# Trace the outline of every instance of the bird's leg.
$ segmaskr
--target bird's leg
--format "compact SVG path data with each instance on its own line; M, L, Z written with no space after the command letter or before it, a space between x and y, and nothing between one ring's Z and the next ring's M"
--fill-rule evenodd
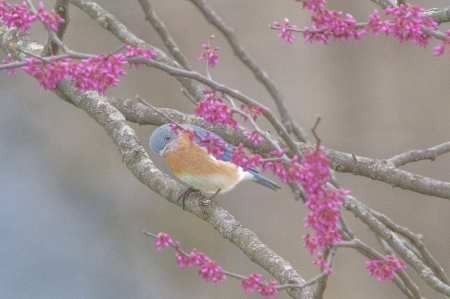
M216 196L220 193L221 189L219 188L213 195L209 197L203 196L203 197L199 199L201 205L206 206L210 204L212 201L212 203L216 202L215 199Z
M185 201L189 196L190 194L195 193L201 193L200 191L191 187L189 187L177 200L178 202L181 198L182 200L182 207L184 211L185 209Z

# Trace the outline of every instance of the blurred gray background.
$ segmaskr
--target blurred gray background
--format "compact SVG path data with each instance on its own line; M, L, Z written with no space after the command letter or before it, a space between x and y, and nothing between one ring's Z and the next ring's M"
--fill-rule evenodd
M83 112L46 91L31 77L20 71L16 79L0 73L0 298L131 298L261 298L258 293L243 294L239 282L231 278L218 285L204 282L195 269L178 269L172 249L156 252L154 240L143 235L143 229L156 233L166 231L188 251L195 247L217 260L224 269L244 274L263 273L263 279L273 279L206 223L162 199L135 179L122 163L117 149L102 128ZM426 50L410 44L403 44L391 37L365 35L360 42L330 42L329 46L304 44L302 35L298 35L293 45L284 42L267 25L287 17L300 27L309 25L310 13L301 10L301 3L291 0L276 1L260 0L226 1L208 0L211 5L235 31L242 44L278 83L293 114L304 128L309 129L319 113L323 118L318 131L326 147L371 158L386 158L413 149L423 149L448 141L450 134L450 58L447 52L443 57L433 57L434 40ZM275 193L250 183L244 183L228 194L219 196L219 202L273 250L287 259L307 279L319 272L300 238L309 231L303 228L303 218L309 213L300 202L294 201L287 186ZM386 214L398 223L422 234L431 251L446 269L450 270L449 247L450 203L446 200L392 188L387 184L347 174L338 174L339 183L362 202ZM214 79L243 92L273 109L274 105L264 89L235 57L224 39L187 0L155 0L151 3L197 71L204 72L204 62L196 62L209 35L216 34L212 46L219 46L219 64L211 72ZM334 276L330 278L325 298L405 298L390 281L379 282L368 274L362 256L349 249L338 251L333 263ZM139 94L157 106L175 108L186 113L193 113L194 106L181 95L178 82L166 74L154 69L130 69L118 87L109 89L107 94L131 98ZM65 38L66 44L74 50L91 53L111 52L121 43L77 8L71 7L72 19ZM163 49L162 43L144 18L137 1L104 1L97 1L141 38ZM436 162L424 161L408 165L402 169L448 182L450 155L438 157ZM350 13L359 21L365 21L377 6L369 1L352 1L336 0L327 7ZM349 213L343 212L357 235L369 244L378 246L370 231ZM155 127L132 125L145 146ZM408 269L427 298L442 298L428 288L412 271ZM42 43L47 40L41 24L35 23L30 34ZM163 171L172 174L165 161L147 147L150 156ZM449 1L421 1L426 8L447 6ZM53 1L44 1L46 9L53 6ZM284 291L276 298L289 298Z

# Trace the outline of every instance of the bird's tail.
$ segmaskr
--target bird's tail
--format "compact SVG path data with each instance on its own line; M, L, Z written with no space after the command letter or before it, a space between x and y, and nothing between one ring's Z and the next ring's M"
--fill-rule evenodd
M281 189L282 188L275 183L274 182L251 170L247 170L254 176L253 181L261 185L276 191L279 189Z

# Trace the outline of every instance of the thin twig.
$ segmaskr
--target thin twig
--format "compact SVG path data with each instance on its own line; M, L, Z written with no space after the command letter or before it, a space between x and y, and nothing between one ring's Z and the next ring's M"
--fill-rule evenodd
M57 27L56 36L62 41L65 33L68 27L70 20L70 16L69 12L70 2L69 0L56 0L54 7L55 12L63 19L66 21L62 23L58 22ZM43 56L57 55L60 49L57 43L51 40L50 35L48 41L44 48L42 55Z
M232 28L227 25L217 13L202 0L190 0L203 14L207 20L219 30L220 30L225 37L232 48L236 56L249 68L259 82L260 81L270 94L274 100L282 120L283 124L289 132L293 132L297 139L302 142L306 142L306 135L303 130L291 116L288 110L284 99L278 87L275 83L269 76L266 71L262 69L238 41L238 40Z
M189 70L193 70L188 60L181 51L179 47L174 40L166 27L162 21L158 17L152 6L148 0L138 0L145 15L145 18L150 24L158 34L169 52L175 59L184 69Z
M394 164L397 167L404 165L408 163L424 160L428 159L435 162L436 157L450 152L450 142L447 142L428 149L422 150L414 150L403 153L395 156L387 160Z

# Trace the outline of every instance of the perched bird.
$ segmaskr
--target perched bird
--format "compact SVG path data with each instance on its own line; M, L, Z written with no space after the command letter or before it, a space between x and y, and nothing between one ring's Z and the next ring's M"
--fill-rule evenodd
M207 130L197 126L191 125L183 125L187 129L192 129L197 136L191 141L187 132L179 132L177 137L176 132L170 128L169 123L156 129L151 136L149 144L152 150L165 157L168 164L178 178L192 187L187 191L197 190L203 193L212 194L216 195L219 191L223 193L231 190L240 182L244 180L251 180L259 184L274 190L281 189L278 185L266 178L260 175L250 168L247 172L230 161L232 156L232 146L227 143L217 135ZM225 152L221 159L217 159L212 155L208 153L206 147L199 145L200 139L207 137L208 132L211 139L216 137L223 142L225 148Z

